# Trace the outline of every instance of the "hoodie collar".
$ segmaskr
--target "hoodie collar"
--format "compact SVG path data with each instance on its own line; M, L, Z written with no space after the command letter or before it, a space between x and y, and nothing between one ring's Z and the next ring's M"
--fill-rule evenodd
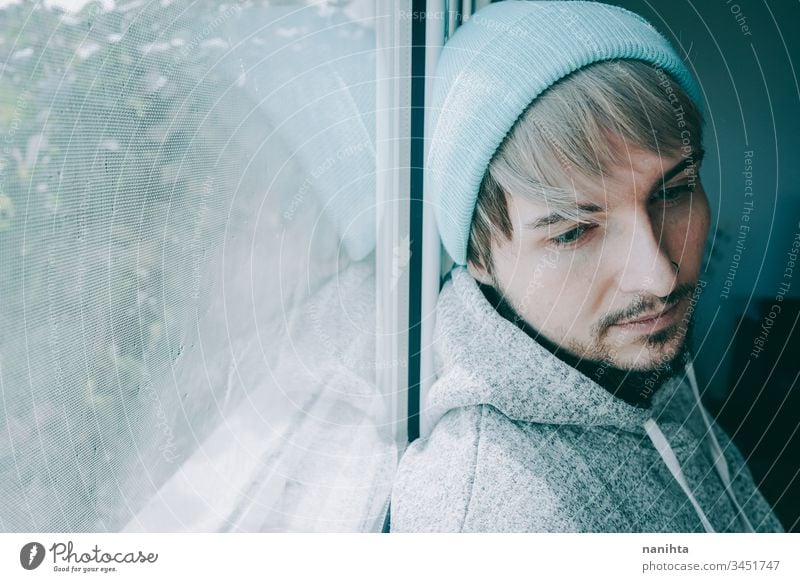
M649 417L658 417L681 383L680 375L666 382L651 399L647 408L632 405L615 396L596 382L558 358L518 327L500 315L482 293L477 283L464 267L456 267L440 293L435 330L435 356L438 380L431 388L425 402L430 426L446 411L455 407L482 404L492 405L511 419L525 422L595 426L612 426L631 430L640 429Z

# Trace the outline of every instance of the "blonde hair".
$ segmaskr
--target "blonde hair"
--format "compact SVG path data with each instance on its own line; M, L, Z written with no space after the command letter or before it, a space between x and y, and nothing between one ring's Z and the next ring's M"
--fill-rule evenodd
M574 191L569 185L577 173L590 178L607 175L607 169L624 161L625 152L613 147L608 133L620 136L629 147L638 147L660 155L680 151L684 157L699 156L702 150L702 118L698 108L678 84L662 70L640 61L618 60L594 63L563 78L534 100L516 122L491 160L480 186L467 249L467 260L492 272L491 242L502 235L508 241L513 233L505 196L513 194L536 200L546 200L549 207L568 218L576 218L578 211Z

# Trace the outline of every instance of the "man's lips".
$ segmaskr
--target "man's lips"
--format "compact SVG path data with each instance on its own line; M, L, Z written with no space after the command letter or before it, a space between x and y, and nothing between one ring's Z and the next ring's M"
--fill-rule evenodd
M621 322L614 325L621 327L660 327L670 323L676 312L676 308L680 301L678 301L664 309L641 316L635 319Z

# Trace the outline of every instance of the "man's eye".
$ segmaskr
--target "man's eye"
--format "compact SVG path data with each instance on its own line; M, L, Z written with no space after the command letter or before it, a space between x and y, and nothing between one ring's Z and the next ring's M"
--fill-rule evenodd
M684 196L693 192L695 188L695 184L684 184L662 189L654 195L654 200L659 202L670 203L674 203L680 200Z
M551 243L557 246L569 246L575 244L585 232L591 229L594 226L590 224L580 224L578 226L550 239Z

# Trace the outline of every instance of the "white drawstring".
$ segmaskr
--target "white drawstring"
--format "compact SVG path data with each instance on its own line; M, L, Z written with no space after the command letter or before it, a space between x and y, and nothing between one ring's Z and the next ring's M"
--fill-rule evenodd
M696 377L691 362L687 367L687 375L707 430L710 437L710 446L714 465L723 483L724 488L742 520L747 532L754 532L755 530L737 499L733 491L728 465L725 459L717 438L711 426L711 422L701 401Z
M687 483L679 463L666 438L660 428L652 418L644 422L644 427L647 433L664 462L691 502L707 533L712 533L715 531L706 516Z
M687 367L687 374L691 387L709 436L709 444L715 469L719 475L726 493L736 509L745 527L746 531L751 532L755 531L732 490L730 475L727 463L700 398L698 387L692 364L690 362ZM667 439L653 418L651 418L644 422L644 427L650 439L666 465L692 504L706 531L711 533L715 531L692 492L684 476L679 463Z

